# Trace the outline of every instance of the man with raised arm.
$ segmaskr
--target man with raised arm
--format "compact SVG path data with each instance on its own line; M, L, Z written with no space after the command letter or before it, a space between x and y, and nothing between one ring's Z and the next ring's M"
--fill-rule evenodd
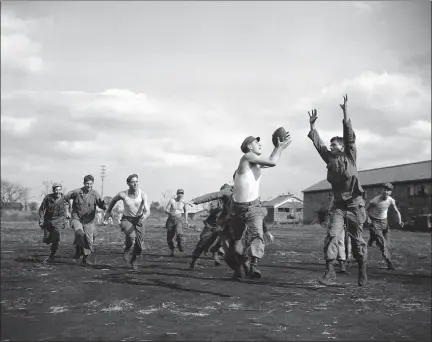
M120 224L121 229L125 235L125 247L123 255L123 259L130 265L132 269L136 271L138 268L137 259L139 258L144 247L144 229L143 222L150 214L150 208L148 203L147 196L138 186L138 177L135 173L128 176L126 181L128 185L129 189L118 193L112 200L104 216L104 222L106 222L111 215L111 212L116 203L120 200L122 200L124 205L124 209Z
M394 186L390 183L386 183L382 185L382 193L371 200L366 206L366 210L368 217L368 223L372 223L372 227L370 229L370 236L368 246L372 246L373 241L376 241L378 247L380 248L382 255L387 263L388 270L396 270L391 260L391 256L389 250L389 228L387 218L389 208L392 207L395 211L398 217L398 222L400 226L403 226L401 215L397 207L394 199L390 196Z
M345 94L344 103L340 105L343 111L343 138L337 136L330 139L330 151L324 144L315 128L315 122L317 118L317 111L308 112L310 119L310 131L308 135L321 157L327 165L327 180L331 184L334 198L334 204L330 213L330 219L324 244L324 257L326 261L326 267L324 276L318 280L322 285L328 285L336 279L334 263L338 253L338 238L341 234L345 224L351 239L353 255L358 263L358 285L361 286L367 283L366 267L367 263L367 247L362 235L364 223L366 219L365 204L362 196L364 192L359 180L356 162L357 158L356 137L351 125L347 110L347 97Z
M184 189L177 189L177 195L175 198L171 198L164 212L168 214L168 218L166 222L167 236L167 240L168 246L170 250L170 256L175 256L175 246L172 240L176 239L179 252L184 252L182 244L184 242L183 225L188 225L188 217L186 205L183 199L184 195ZM183 213L185 217L184 222L181 217Z
M258 261L264 254L263 223L264 215L259 197L259 188L261 177L261 168L274 167L278 162L283 150L291 143L291 139L288 131L283 142L278 139L275 147L269 158L262 157L262 148L259 137L248 136L242 143L240 148L244 154L241 158L237 169L235 173L233 197L227 218L230 232L230 238L228 250L225 256L225 261L230 260L229 266L234 270L232 279L237 279L241 278L241 267L244 263L245 254L250 257L250 268L248 274L249 278L260 278L261 274L257 267ZM247 239L243 239L246 229L248 229Z

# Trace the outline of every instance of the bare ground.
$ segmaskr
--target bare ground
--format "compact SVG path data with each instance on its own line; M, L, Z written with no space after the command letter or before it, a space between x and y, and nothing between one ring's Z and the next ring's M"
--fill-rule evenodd
M316 280L323 274L322 244L325 231L320 227L283 225L270 227L276 238L275 242L267 246L266 255L259 264L264 278L257 280L244 279L240 282L229 281L231 271L225 264L215 268L210 257L203 257L196 270L188 271L188 261L200 233L187 229L186 253L169 258L161 221L148 221L146 231L147 248L144 252L139 271L135 273L128 269L121 258L123 239L118 227L99 227L93 268L85 268L72 263L73 247L73 235L70 229L62 230L62 242L56 263L45 265L40 262L48 255L48 247L42 243L42 231L32 223L1 223L1 341L110 340L156 340L160 341L197 340L402 340L431 341L431 233L392 231L392 252L397 271L387 271L377 248L370 248L369 281L365 287L357 287L357 268L355 264L348 268L348 274L338 276L337 284L327 287L320 286ZM368 238L369 233L366 229L363 237Z

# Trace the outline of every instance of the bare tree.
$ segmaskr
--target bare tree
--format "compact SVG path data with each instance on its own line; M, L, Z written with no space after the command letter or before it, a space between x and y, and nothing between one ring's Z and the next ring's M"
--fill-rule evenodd
M49 194L51 193L51 189L53 182L52 180L46 180L42 182L43 187L42 188L41 194L41 198L43 198Z
M26 188L18 184L15 184L6 180L1 180L1 201L4 205L13 202L23 202L27 200L28 198L29 188Z
M168 190L164 192L163 191L161 195L161 199L160 203L161 207L165 209L169 201L173 198L174 198L174 192L172 190Z

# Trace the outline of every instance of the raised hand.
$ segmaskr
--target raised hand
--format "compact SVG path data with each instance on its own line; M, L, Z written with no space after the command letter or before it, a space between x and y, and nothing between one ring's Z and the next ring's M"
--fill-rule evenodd
M278 136L277 140L277 144L276 147L282 149L282 150L289 146L290 145L292 141L291 140L290 134L288 131L285 136L285 139L281 141Z
M316 109L312 109L310 113L308 110L308 114L310 119L310 124L313 125L317 119L318 118L317 115L317 111Z
M344 102L343 104L340 104L340 106L344 112L346 111L347 107L347 103L348 97L347 99L347 94L346 94L343 96Z

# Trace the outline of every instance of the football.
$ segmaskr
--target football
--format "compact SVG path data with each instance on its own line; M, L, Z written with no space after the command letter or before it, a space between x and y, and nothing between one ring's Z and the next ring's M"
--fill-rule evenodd
M278 127L280 128L276 129L272 136L272 141L274 146L276 147L277 145L277 139L278 137L280 141L284 141L286 137L286 130L282 127Z

